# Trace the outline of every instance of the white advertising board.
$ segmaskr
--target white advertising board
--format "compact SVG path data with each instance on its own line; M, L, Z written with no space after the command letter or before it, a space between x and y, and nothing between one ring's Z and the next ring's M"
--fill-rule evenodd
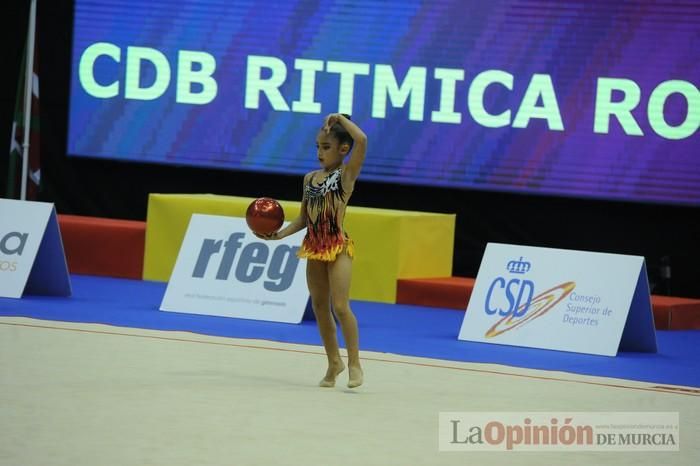
M4 199L0 198L0 297L20 298L25 294L64 296L71 296L71 284L54 206L50 203Z
M459 334L459 339L480 342L614 356L619 349L656 352L656 340L644 257L614 254L488 243Z
M296 253L303 238L303 232L275 241L264 241L252 234L243 218L209 215L193 214L179 252L174 269L168 284L160 309L166 311L292 323L299 323L302 319L309 296L306 281L306 262L297 258Z

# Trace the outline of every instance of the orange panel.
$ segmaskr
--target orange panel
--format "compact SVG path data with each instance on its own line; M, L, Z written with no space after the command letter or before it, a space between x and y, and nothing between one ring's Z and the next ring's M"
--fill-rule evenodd
M461 277L444 277L442 278L408 279L399 279L397 282L397 303L466 310L467 304L473 288L475 279L471 278Z
M141 279L142 275L145 238L145 222L69 215L58 215L58 220L70 273Z

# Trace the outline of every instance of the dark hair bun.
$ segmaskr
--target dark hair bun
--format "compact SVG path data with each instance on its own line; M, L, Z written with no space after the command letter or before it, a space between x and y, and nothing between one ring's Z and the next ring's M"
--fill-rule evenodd
M336 121L329 129L329 133L335 137L340 144L348 143L352 149L353 142L354 142L349 132L340 123ZM345 118L350 119L350 115L346 114L342 114Z

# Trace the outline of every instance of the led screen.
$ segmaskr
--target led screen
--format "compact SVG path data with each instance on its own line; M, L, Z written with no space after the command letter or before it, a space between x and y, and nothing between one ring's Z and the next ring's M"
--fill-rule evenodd
M369 136L369 151L361 178L385 182L597 198L700 205L700 93L697 86L700 73L700 5L659 1L623 2L615 1L446 0L438 1L239 1L209 0L75 1L68 150L71 155L143 162L202 166L251 171L301 174L316 168L315 137L326 113L349 113Z

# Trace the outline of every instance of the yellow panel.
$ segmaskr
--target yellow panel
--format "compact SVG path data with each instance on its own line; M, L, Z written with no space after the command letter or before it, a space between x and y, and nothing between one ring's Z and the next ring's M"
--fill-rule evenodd
M412 213L401 218L402 225L400 240L400 250L398 278L423 278L452 276L452 267L455 225L456 216L452 214Z
M351 290L351 299L394 303L396 299L396 282L398 278L451 276L455 215L438 214L348 206L344 227L355 243L356 249ZM151 194L149 198L143 279L167 282L172 271L192 213L242 217L253 198L194 194ZM300 201L280 201L289 221L297 216L300 208Z
M355 255L351 288L351 297L354 299L394 303L396 299L396 280L398 268L399 245L396 239L399 233L400 217L389 214L384 215L377 209L356 208L348 207L344 227L348 234L355 242Z

